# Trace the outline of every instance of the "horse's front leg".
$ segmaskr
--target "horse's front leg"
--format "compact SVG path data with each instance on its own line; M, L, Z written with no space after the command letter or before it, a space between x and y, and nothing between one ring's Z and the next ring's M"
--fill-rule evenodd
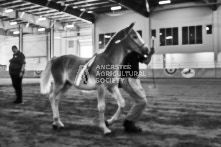
M116 86L110 89L109 90L113 97L117 100L118 108L114 115L109 119L108 119L106 123L107 125L111 125L116 121L119 119L121 111L121 109L125 107L125 101L120 92L118 87Z
M104 134L108 134L111 133L111 130L107 128L106 124L105 123L105 118L104 114L105 110L105 88L101 85L97 87L98 96L97 97L98 101L98 105L97 105L99 113L99 126L103 129L104 133Z

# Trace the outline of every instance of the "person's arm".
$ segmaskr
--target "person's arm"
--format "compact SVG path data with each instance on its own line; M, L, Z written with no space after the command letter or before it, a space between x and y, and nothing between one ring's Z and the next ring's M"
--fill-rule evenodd
M151 59L152 56L150 55L144 59L143 63L147 65L150 63Z
M22 65L20 73L21 78L23 76L25 72L25 68L26 62L25 61L25 57L23 53L21 53L19 57L19 61Z
M152 55L155 53L154 47L153 49L152 47L148 55L143 61L144 64L148 65L150 63Z

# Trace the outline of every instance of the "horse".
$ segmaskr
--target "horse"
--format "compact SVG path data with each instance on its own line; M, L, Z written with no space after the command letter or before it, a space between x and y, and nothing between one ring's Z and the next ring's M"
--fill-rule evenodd
M91 59L83 58L73 55L64 55L50 60L47 64L44 70L41 75L40 84L40 89L42 94L49 94L49 100L51 104L53 115L53 122L52 124L53 128L61 128L65 126L61 121L59 113L59 102L64 93L72 86L76 87L77 89L84 90L97 90L97 101L98 99L97 107L99 114L99 127L104 130L104 134L108 134L112 132L107 126L107 120L109 125L118 119L121 112L121 109L125 107L125 101L120 92L118 88L119 76L118 74L107 75L101 74L97 74L103 72L112 72L112 73L120 71L118 66L122 65L124 57L126 56L129 50L134 51L142 55L148 55L149 51L147 46L139 34L133 28L135 23L131 23L129 26L121 30L114 35L110 40L102 53L95 54ZM116 100L118 107L116 112L110 119L106 120L104 114L105 108L105 92L108 90ZM88 80L81 81L84 74L84 70L79 70L82 66L90 68L87 70L88 76L84 79ZM105 68L108 66L110 68ZM53 86L50 85L53 83Z

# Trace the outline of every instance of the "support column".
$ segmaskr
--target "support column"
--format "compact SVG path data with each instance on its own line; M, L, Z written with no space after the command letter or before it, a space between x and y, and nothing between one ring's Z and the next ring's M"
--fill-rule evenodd
M219 37L219 33L218 18L218 11L216 10L217 11L213 11L212 18L213 28L212 32L213 30L212 34L213 32L213 48L214 56L215 72L215 78L217 75L216 71L218 60L218 51Z
M49 30L49 36L47 40L48 40L48 45L47 56L48 62L53 56L54 58L54 25L52 23L53 23L51 20L51 25L52 24L50 29Z
M19 49L22 53L23 51L23 29L19 24Z

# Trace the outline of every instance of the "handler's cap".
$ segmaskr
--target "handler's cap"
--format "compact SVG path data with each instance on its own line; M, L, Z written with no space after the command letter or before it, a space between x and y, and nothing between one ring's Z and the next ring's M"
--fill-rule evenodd
M14 45L13 44L12 49L16 48L14 49L18 49L16 45Z

